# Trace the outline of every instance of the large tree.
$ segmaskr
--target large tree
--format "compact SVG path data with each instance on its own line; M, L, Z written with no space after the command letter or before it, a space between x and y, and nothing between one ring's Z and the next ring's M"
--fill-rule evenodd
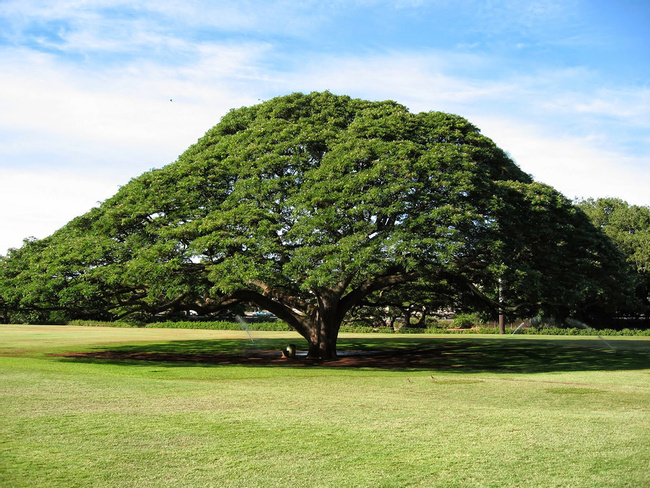
M252 107L233 110L174 163L135 178L99 207L74 220L52 236L12 252L5 267L3 283L12 306L72 310L77 315L107 314L116 317L137 313L151 314L191 309L207 315L237 303L252 303L277 315L308 340L310 357L334 357L340 323L353 308L376 301L382 290L393 292L406 284L401 295L409 301L408 290L445 289L445 295L469 293L494 310L536 310L542 307L560 307L564 313L577 313L588 303L601 303L621 282L612 250L570 202L549 187L534 182L503 151L464 118L439 112L413 114L395 102L371 102L325 93L287 95Z
M639 300L638 307L635 311L628 308L628 312L636 312L646 317L646 321L650 319L650 207L633 205L616 198L602 198L600 199L589 199L579 202L579 206L588 216L596 227L602 230L622 252L632 269L636 274L636 295Z

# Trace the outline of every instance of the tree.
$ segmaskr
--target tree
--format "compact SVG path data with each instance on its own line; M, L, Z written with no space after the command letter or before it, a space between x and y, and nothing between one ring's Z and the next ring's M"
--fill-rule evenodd
M638 312L648 317L650 313L650 207L631 205L621 199L611 198L581 200L578 205L588 216L596 227L602 230L613 242L624 255L628 263L636 274L636 295L640 302Z
M569 202L551 188L534 182L503 151L464 118L439 112L413 114L398 103L365 101L327 93L292 94L250 107L233 110L174 163L133 179L99 207L73 221L37 246L38 256L29 249L16 251L8 260L32 260L29 266L12 265L3 286L18 290L9 300L15 307L38 306L122 317L131 314L152 315L190 309L206 315L241 302L251 303L277 315L308 340L310 357L334 358L339 328L349 311L387 296L410 300L409 290L444 288L444 296L469 294L495 313L497 305L532 309L562 305L568 314L582 303L600 300L620 283L612 250ZM496 303L494 293L500 278L506 286L506 303ZM564 282L567 259L576 260L571 271L579 277ZM581 290L566 290L577 284Z
M497 267L496 273L504 284L502 292L506 303L518 303L515 307L532 312L531 304L536 304L540 312L560 318L571 316L585 321L595 326L603 325L622 307L628 306L633 292L633 283L623 255L603 232L594 226L583 211L550 187L535 183L523 186L519 183L507 183L505 192L500 195L501 207L498 211L501 235L499 239L501 256L505 257ZM524 220L507 219L504 215L525 208Z

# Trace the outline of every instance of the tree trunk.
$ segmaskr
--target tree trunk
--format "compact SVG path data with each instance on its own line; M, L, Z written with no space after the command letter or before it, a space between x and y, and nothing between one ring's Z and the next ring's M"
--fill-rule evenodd
M394 331L396 330L395 325L395 324L397 317L396 315L391 315L389 319L389 327Z
M315 359L332 359L337 357L336 345L338 336L339 326L338 324L328 324L321 322L310 327L310 335L307 339L309 344L308 357Z
M318 290L314 292L318 300L318 307L308 307L282 295L285 302L281 300L275 301L273 298L252 290L240 290L235 295L236 299L252 303L274 314L286 322L308 342L308 357L316 359L331 359L336 357L336 345L341 322L345 314L340 307L341 301L340 296L334 290ZM301 304L304 313L297 313L293 310L301 309ZM257 285L264 291L268 291L264 285Z
M419 328L426 328L426 321L427 313L426 308L423 307L421 313L420 317L418 321L417 326Z
M324 293L318 297L319 307L312 319L308 325L308 337L305 337L309 345L308 357L316 359L332 359L337 357L336 346L340 327L342 319L338 312L339 298L331 293Z
M503 304L503 289L502 278L499 277L498 282L498 301L499 305L498 314L498 325L500 334L505 334L505 318Z

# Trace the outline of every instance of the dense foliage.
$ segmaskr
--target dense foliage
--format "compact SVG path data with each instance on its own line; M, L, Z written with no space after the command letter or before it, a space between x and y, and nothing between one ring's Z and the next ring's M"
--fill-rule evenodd
M250 303L275 314L307 339L312 356L332 357L342 319L360 307L417 306L483 309L495 314L498 308L518 314L542 311L591 319L611 314L626 294L625 264L618 252L572 203L548 186L533 181L505 153L464 118L439 112L413 114L395 102L370 102L327 93L295 94L230 112L172 164L134 178L113 197L44 240L27 242L2 261L2 297L11 313L63 314L75 318L113 319L136 315L144 318L193 311L204 316L213 316L230 307Z
M636 295L640 305L638 311L645 317L646 321L650 318L650 207L631 205L619 199L611 198L596 199L590 199L579 202L579 206L589 217L595 226L601 229L614 243L625 256L627 261L636 275Z

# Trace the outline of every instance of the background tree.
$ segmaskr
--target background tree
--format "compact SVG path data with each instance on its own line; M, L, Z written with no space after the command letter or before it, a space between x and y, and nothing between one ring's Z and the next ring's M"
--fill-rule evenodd
M523 226L510 219L501 218L501 233L515 237L508 240L505 236L499 240L504 258L497 272L505 285L503 291L505 302L517 303L516 308L525 315L537 310L561 318L572 316L595 326L604 325L622 307L630 306L633 300L633 284L623 255L601 231L593 226L584 212L550 187L538 184L523 186L517 182L507 185L505 194L499 195L502 205L500 212L515 212L517 207L527 209Z
M627 261L636 275L636 295L640 303L640 308L635 310L628 307L627 313L636 312L650 318L650 207L630 205L621 199L611 198L603 198L601 199L589 199L581 201L578 206L588 215L594 225L605 233L625 256Z
M410 292L443 284L458 294L470 294L495 313L495 284L502 279L509 309L561 308L564 314L579 310L581 303L604 303L623 281L615 251L578 211L553 189L533 182L507 155L464 118L439 112L413 114L395 102L370 102L324 92L284 96L252 107L233 110L174 163L134 179L98 208L74 220L47 239L12 253L2 289L14 289L9 296L12 306L60 308L77 314L150 315L191 309L207 315L239 303L251 303L277 315L308 340L310 357L334 357L340 323L352 309L373 300L381 290L401 290L402 301L413 301Z
M442 279L435 283L416 282L383 289L370 295L356 308L352 312L349 319L354 322L359 322L371 327L389 327L395 329L403 327L424 328L428 327L427 318L437 316L449 310L462 311L462 306L459 300L459 289L447 285L446 280Z

